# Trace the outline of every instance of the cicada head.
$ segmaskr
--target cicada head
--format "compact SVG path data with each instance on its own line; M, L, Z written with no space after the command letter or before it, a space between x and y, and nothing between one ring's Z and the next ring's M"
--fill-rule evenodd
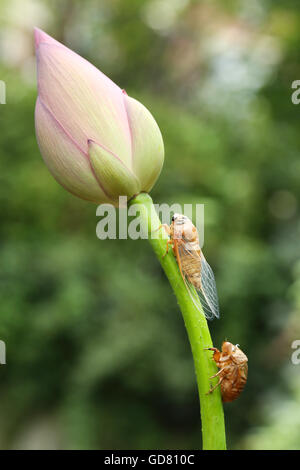
M173 217L172 218L172 222L170 228L171 236L176 239L182 239L183 237L183 232L186 222L187 218L183 215L182 214L174 213Z
M222 353L227 356L227 355L230 356L234 351L236 347L231 343L227 341L224 341L222 345Z
M182 225L188 221L189 219L185 216L182 214L174 213L174 215L172 217L172 223L175 225Z
M222 352L223 356L228 356L235 359L234 360L235 364L247 362L247 357L240 348L238 344L234 345L232 343L225 341L227 342L223 342L222 347Z
M175 213L172 218L171 228L173 228L173 232L176 238L180 239L183 238L187 242L198 242L198 235L197 230L190 219L186 216L182 214ZM190 247L186 246L187 250Z

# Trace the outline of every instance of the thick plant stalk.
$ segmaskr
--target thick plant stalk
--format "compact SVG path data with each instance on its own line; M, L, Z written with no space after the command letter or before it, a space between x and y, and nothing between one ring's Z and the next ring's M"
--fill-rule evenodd
M215 374L217 371L216 365L212 360L210 352L203 349L213 346L205 316L195 306L187 291L186 287L183 281L175 258L171 249L167 256L163 257L166 251L166 239L164 238L163 229L157 230L161 223L154 207L151 197L145 193L141 193L129 201L129 206L138 205L137 209L139 214L143 231L148 234L149 241L154 251L162 266L177 298L184 320L190 343L193 356L198 388L200 403L202 427L202 433L203 449L207 450L209 449L222 450L226 449L226 443L224 417L220 391L218 387L212 394L206 394L210 389L210 382L209 377ZM155 233L155 229L159 235L151 238L151 233Z

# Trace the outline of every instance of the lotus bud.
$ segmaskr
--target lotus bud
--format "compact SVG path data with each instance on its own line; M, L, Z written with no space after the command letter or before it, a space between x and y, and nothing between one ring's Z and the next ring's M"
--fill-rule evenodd
M164 154L163 140L158 126L149 111L138 101L130 97L106 76L87 61L40 30L35 28L38 81L38 94L35 113L36 134L40 150L46 164L55 179L70 192L81 198L98 203L109 202L117 206L120 195L129 198L141 192L149 192L158 178L163 164Z

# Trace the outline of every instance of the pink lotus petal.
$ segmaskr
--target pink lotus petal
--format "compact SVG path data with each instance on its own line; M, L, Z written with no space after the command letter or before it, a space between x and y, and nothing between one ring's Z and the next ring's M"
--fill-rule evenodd
M56 45L63 47L65 47L64 45L60 43L40 29L35 27L34 30L34 34L35 42L36 52L38 52L38 48L40 44L40 43L44 43Z
M87 61L39 30L36 34L38 66L38 80L39 96L56 118L61 122L68 133L74 137L81 148L87 151L87 142L89 138L98 141L114 153L120 156L124 163L131 167L131 139L126 110L124 104L122 90L107 77Z
M133 171L142 183L142 190L148 192L152 188L162 169L164 158L164 148L163 141L159 127L151 114L140 102L130 97L126 94L123 94L124 102L126 107L131 133L132 145Z
M94 175L87 155L85 155L66 133L60 123L54 118L52 114L38 97L36 105L35 117L36 125L36 132L39 146L45 162L55 179L69 191L79 197L95 202L102 202L107 198L97 181Z

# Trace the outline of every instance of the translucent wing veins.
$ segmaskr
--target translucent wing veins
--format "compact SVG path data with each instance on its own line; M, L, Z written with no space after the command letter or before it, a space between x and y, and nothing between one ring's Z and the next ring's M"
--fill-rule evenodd
M202 290L201 294L203 295L204 299L203 303L201 302L204 310L206 310L206 305L203 305L206 303L211 315L219 318L220 315L219 310L218 294L217 293L216 284L213 272L210 266L207 262L201 250L201 282Z
M219 310L219 305L216 284L213 272L210 266L207 262L201 250L200 253L200 257L197 251L193 250L188 250L182 243L178 248L179 257L185 256L185 257L189 256L195 258L196 256L199 260L199 265L201 286L201 290L195 289L186 273L185 274L185 282L190 295L197 309L199 306L198 302L200 301L202 307L206 317L209 319L213 319L215 317L219 318L220 315Z

